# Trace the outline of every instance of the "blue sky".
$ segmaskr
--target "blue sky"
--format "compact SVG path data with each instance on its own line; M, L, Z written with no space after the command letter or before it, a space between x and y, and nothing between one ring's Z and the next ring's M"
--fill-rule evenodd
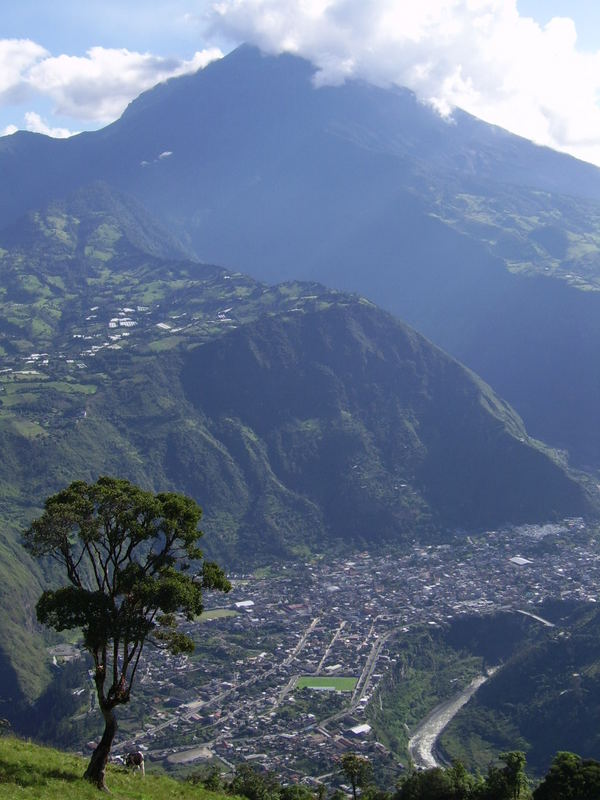
M114 0L55 0L20 0L2 9L1 33L3 38L31 38L55 54L64 53L82 56L89 47L99 45L109 48L125 48L167 56L188 56L203 47L201 25L203 11L210 7L209 3L170 0L166 3L158 3L151 0L130 0L118 2Z
M189 56L197 49L213 43L202 40L202 15L211 7L209 2L190 2L186 0L171 0L167 3L158 3L151 0L130 0L118 2L111 0L54 0L50 3L43 0L21 0L17 3L3 4L0 34L3 38L32 38L54 53L84 54L89 47L100 44L106 47L126 48L160 54ZM576 24L582 49L600 50L600 4L592 0L517 0L517 8L523 16L531 16L543 25L555 16L571 17ZM199 18L195 26L185 15ZM219 43L226 46L233 44L219 38Z
M562 16L571 18L576 24L579 46L585 50L596 51L600 50L600 4L594 0L518 0L517 6L522 16L531 16L544 26L553 17Z
M535 140L600 164L600 4L586 0L431 0L296 0L175 0L169 2L97 0L24 0L3 4L0 28L0 134L24 128L57 136L97 128L117 118L131 99L160 80L202 67L244 40L253 42L268 52L292 51L312 60L317 68L317 83L334 83L357 76L381 85L404 84L447 116L455 106Z

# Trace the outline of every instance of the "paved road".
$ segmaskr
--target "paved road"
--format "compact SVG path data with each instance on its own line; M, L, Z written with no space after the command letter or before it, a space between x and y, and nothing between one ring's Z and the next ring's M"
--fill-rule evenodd
M547 627L555 628L555 624L539 616L525 610L517 609L517 613L527 616L541 623Z
M324 663L326 660L332 648L345 626L347 622L342 621L336 631L333 635L318 665L314 671L314 675L319 675Z
M375 640L370 653L366 661L356 686L352 697L351 706L352 711L356 707L364 695L367 693L372 675L376 668L378 659L382 649L387 641L394 632L390 631Z
M165 720L143 731L139 731L127 740L120 743L116 749L120 752L135 744L137 745L151 734L155 734L182 720L189 721L191 717L198 710L195 700L182 705L187 709L181 715L174 714ZM264 673L260 673L226 690L202 703L204 709L213 706L222 707L224 700L230 695L256 683L275 673L280 669L280 665L276 665ZM305 646L307 639L314 630L320 620L319 616L315 617L300 638L296 646L281 664L288 667ZM235 709L221 716L219 720L206 727L217 727L235 716ZM251 705L259 705L265 702L261 700Z

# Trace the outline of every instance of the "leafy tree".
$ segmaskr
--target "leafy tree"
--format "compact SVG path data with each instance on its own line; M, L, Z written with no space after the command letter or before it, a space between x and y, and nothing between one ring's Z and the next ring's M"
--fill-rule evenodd
M352 787L354 800L357 798L357 787L367 783L371 776L372 768L368 759L354 753L348 752L341 756L341 767L343 772L350 782Z
M102 477L92 485L79 480L46 500L44 513L25 533L25 546L34 557L48 557L58 563L69 583L59 589L44 591L36 606L38 621L60 631L81 628L84 646L92 656L98 701L105 723L104 733L90 760L84 778L105 790L105 770L117 726L114 707L128 702L145 643L151 642L174 653L191 652L193 641L178 629L176 613L190 620L203 611L202 594L205 589L230 590L230 585L221 569L214 563L203 561L198 541L202 535L198 528L201 510L192 499L173 493L151 494L122 479Z
M186 781L194 785L200 785L209 790L215 792L222 792L224 785L220 769L215 765L202 768L198 771L187 777Z
M361 800L392 800L392 793L372 783L362 788L361 796Z
M576 754L562 751L557 753L545 778L533 793L534 800L597 800L600 796L600 763L593 760L583 760Z
M459 760L455 760L450 767L446 770L452 789L452 796L453 800L466 800L472 796L476 796L477 792L481 789L482 783L481 779L468 773L463 763Z
M499 758L505 765L503 771L506 777L509 790L511 794L511 800L517 800L527 793L529 783L525 771L526 760L524 752L519 751L513 751L500 754Z
M493 766L489 768L481 795L484 800L519 800L530 797L529 784L525 771L526 759L524 753L519 750L500 754L499 759L504 763L504 767Z
M251 765L242 763L236 767L235 774L229 786L229 792L233 794L242 796L250 800L278 800L281 792L281 787L274 774L269 772L261 773L257 772Z
M421 771L410 771L399 784L394 800L465 800L476 796L476 792L479 788L479 782L468 773L460 761L455 761L452 766L446 769L439 767Z
M319 783L316 789L316 793L315 794L316 800L325 800L327 793L327 788L324 783Z
M452 800L452 786L446 770L440 767L420 771L411 770L407 776L399 783L397 792L394 800Z
M315 800L315 796L311 790L307 786L300 784L292 784L281 788L280 800Z

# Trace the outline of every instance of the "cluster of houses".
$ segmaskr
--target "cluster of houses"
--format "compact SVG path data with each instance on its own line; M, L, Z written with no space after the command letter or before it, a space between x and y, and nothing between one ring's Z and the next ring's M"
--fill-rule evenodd
M152 711L143 728L136 723L134 702L121 748L146 747L150 758L182 761L215 756L228 766L245 761L262 765L293 781L309 774L316 782L324 775L336 772L340 754L350 749L361 752L381 767L397 768L398 761L386 745L386 738L373 721L373 704L382 701L377 688L394 658L392 639L418 625L440 626L457 617L508 609L529 614L533 624L545 624L536 612L540 602L549 597L596 602L600 580L600 549L582 519L570 519L555 525L527 526L456 539L452 544L414 545L400 552L380 556L361 552L351 558L321 559L293 566L281 565L267 578L232 574L234 589L227 599L228 616L217 610L189 629L199 642L195 657L149 656L142 669L141 682L145 696L153 696Z

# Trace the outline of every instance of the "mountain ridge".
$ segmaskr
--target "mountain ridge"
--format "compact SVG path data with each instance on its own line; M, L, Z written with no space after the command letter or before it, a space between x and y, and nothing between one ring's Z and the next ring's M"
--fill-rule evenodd
M598 294L600 290L600 172L594 167L532 144L457 111L451 125L405 90L379 88L353 81L338 87L313 88L311 64L291 55L265 56L246 46L197 73L165 82L134 101L119 120L100 131L59 142L21 134L0 139L0 169L8 187L0 201L0 221L6 223L20 213L103 176L111 186L135 195L196 257L273 282L303 279L358 293L393 312L479 374L516 407L533 434L568 452L573 463L590 470L600 469L600 430L595 409L600 406L600 368L593 356L600 345Z

